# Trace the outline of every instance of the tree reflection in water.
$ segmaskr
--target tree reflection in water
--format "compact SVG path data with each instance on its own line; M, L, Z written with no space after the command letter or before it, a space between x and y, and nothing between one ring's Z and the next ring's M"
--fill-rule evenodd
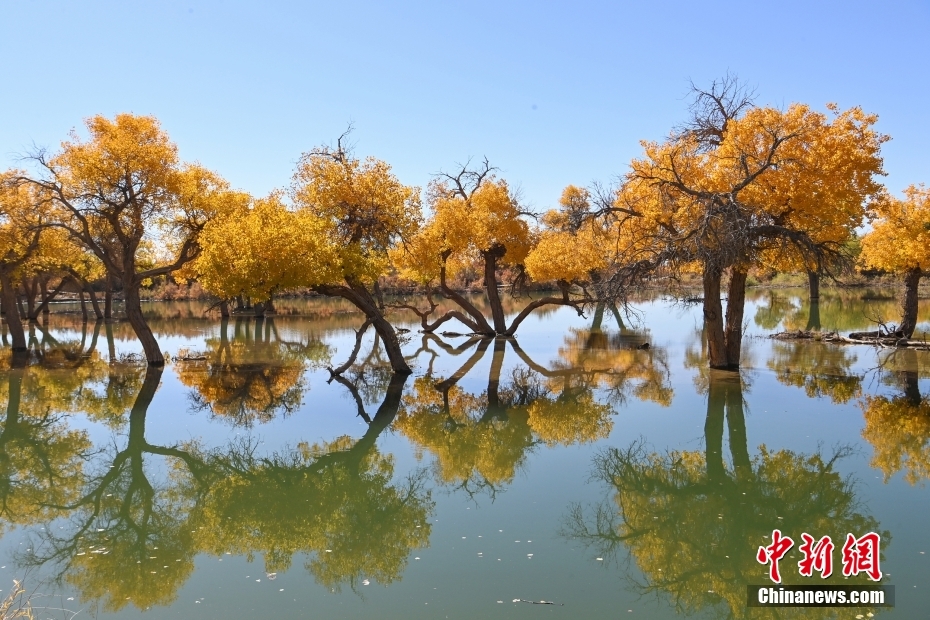
M865 427L861 435L873 446L874 452L871 465L882 471L886 482L895 474L903 471L905 480L912 485L930 479L930 397L921 394L919 384L920 375L927 376L928 363L928 353L907 349L892 351L882 363L892 371L886 376L890 382L897 385L900 394L893 396L866 396L859 402L865 416Z
M406 395L395 427L417 447L421 456L425 451L434 455L434 475L438 482L461 490L473 497L482 492L492 497L512 481L529 454L537 445L566 445L591 442L607 437L612 429L614 405L622 404L629 395L666 405L672 400L665 351L642 347L645 336L624 330L619 335L606 335L599 329L571 331L559 353L561 358L549 368L534 361L513 338L470 339L455 348L432 334L424 334L418 353L430 353L430 369L437 354L431 347L435 346L453 357L469 354L459 368L447 377L435 377L430 373L416 379L412 390ZM491 362L485 390L478 395L467 392L458 384L490 350ZM503 372L507 347L513 349L522 364Z
M800 534L806 532L818 538L827 534L839 546L848 532L860 535L880 528L876 520L862 511L852 483L838 472L835 464L850 452L841 448L828 458L820 453L800 454L787 450L771 450L762 445L755 457L748 454L742 385L738 373L711 371L708 386L705 451L650 452L640 441L626 449L608 448L594 458L595 478L605 483L613 498L595 507L574 506L565 517L561 535L583 542L602 556L617 558L626 550L639 571L630 570L628 578L635 591L669 601L678 614L690 615L708 612L720 617L771 617L786 618L833 617L833 610L798 608L747 609L746 585L767 583L768 568L756 562L756 551L777 528L797 542L781 563L783 583L814 583L798 574ZM835 560L834 576L816 583L855 583L867 581L861 576L845 580ZM724 426L728 431L731 462L725 462L723 451ZM888 532L881 532L883 549L890 541Z
M300 341L288 341L280 337L273 318L252 320L240 317L235 320L233 339L228 338L228 319L222 319L219 338L208 338L203 360L182 361L178 366L178 377L183 384L194 389L190 396L192 409L206 411L237 426L248 426L269 421L279 414L287 415L297 410L307 389L304 374L307 364L318 366L327 363L330 354L329 347L317 339L308 337Z
M74 586L82 599L113 613L131 604L140 609L170 604L193 571L196 554L263 556L267 572L286 570L295 554L307 555L306 567L319 583L337 591L344 583L353 588L363 576L386 584L399 579L411 551L428 545L430 530L428 519L434 507L421 470L401 480L394 479L393 458L378 451L375 440L396 417L406 377L394 376L387 383L383 400L360 440L344 437L319 445L301 445L270 455L260 455L257 440L244 439L222 448L206 451L195 443L164 446L152 444L145 439L146 416L162 376L162 369L149 367L130 412L125 448L106 450L90 473L78 467L70 472L69 485L57 480L56 490L41 489L31 521L47 523L34 533L36 539L17 559L23 569L45 568L55 580ZM87 456L85 442L64 451L79 466ZM168 465L169 476L157 475L160 462ZM28 499L11 493L10 500L28 504ZM41 480L42 471L31 475Z
M6 410L0 426L0 527L37 525L55 517L54 504L74 501L79 493L85 459L89 457L92 447L86 432L70 429L50 397L54 394L34 389L48 371L28 367L24 356L11 357L8 352L0 364L6 367L6 380L0 383L0 400L6 400Z
M789 341L772 341L772 355L766 365L774 371L777 379L781 384L802 388L808 397L813 398L827 397L835 404L845 403L860 395L862 377L851 369L858 359L852 348L817 342Z

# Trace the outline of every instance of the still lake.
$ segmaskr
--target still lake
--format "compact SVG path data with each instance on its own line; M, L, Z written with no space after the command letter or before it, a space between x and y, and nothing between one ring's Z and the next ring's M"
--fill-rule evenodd
M924 617L930 607L930 353L769 339L775 331L816 328L849 332L896 316L895 291L828 291L813 309L802 290L749 290L742 370L738 374L707 371L701 334L701 308L653 296L636 301L632 317L604 308L581 317L569 308L537 313L522 325L515 340L421 335L411 313L393 315L415 374L405 379L392 377L372 330L365 335L356 363L338 381L328 373L351 353L362 316L332 300L282 300L274 318L218 320L196 302L150 303L145 309L160 344L173 358L163 371L148 370L132 359L141 350L126 323L82 324L77 308L58 304L45 327L31 328L32 364L11 370L7 348L0 363L0 525L0 595L23 578L42 617L71 617L59 608L98 618L343 618L852 617L869 613L900 618ZM895 609L746 609L746 584L768 584L768 569L755 560L776 527L798 543L780 563L784 583L867 583L865 576L842 578L839 551L847 534L880 533L882 582L896 586ZM798 575L801 532L834 540L834 575L826 581ZM922 299L917 338L930 331L930 303Z

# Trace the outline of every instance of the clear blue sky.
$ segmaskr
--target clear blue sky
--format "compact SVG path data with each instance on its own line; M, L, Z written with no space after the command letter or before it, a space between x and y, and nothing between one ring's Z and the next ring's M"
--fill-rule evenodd
M757 88L759 103L786 106L791 103L859 105L880 115L879 129L894 138L884 149L888 188L897 193L910 182L930 182L930 120L930 1L871 2L505 2L381 2L83 1L0 0L0 167L10 167L32 143L53 148L88 115L127 112L157 115L186 160L197 160L225 176L234 186L260 195L287 184L298 155L318 144L333 141L352 121L357 154L384 158L405 183L425 185L431 174L470 157L487 156L536 209L554 205L565 184L612 180L640 153L639 139L660 139L685 116L688 80L703 84L730 71Z

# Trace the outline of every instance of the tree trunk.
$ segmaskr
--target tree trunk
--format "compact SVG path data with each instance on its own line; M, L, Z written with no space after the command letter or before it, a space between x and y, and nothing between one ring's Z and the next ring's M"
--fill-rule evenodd
M601 331L602 324L605 308L605 302L597 302L594 313L591 327L591 331Z
M704 332L707 340L708 360L710 368L729 369L724 332L723 312L720 294L722 271L717 267L705 264L703 275L703 295Z
M495 335L494 329L490 326L482 313L463 296L449 287L446 280L446 267L445 262L448 257L448 252L443 255L440 270L440 287L443 293L463 309L473 320L475 326L468 326L473 328L475 332L487 336L491 336ZM434 327L438 326L439 320Z
M351 302L365 314L366 318L370 320L376 332L382 339L393 372L408 375L412 372L404 357L395 331L392 325L386 320L366 287L361 282L347 281L348 286L322 286L314 287L315 291L328 296L339 296Z
M487 251L483 252L484 262L484 281L486 292L492 314L492 318L495 334L502 335L507 331L505 315L499 293L496 275L497 262L499 258L503 256L506 251L503 247L498 245Z
M24 278L22 284L26 301L26 314L25 318L31 321L35 320L37 314L35 311L35 299L37 292L36 278L29 279Z
M27 320L28 314L23 305L23 297L16 295L16 305L21 322Z
M230 315L228 303L226 300L222 300L219 305L221 317L228 319Z
M30 311L29 318L30 321L37 321L40 313L47 316L50 312L48 306L49 302L57 296L61 291L66 283L66 279L63 278L56 288L49 292L47 287L47 283L44 279L40 281L40 290L41 300L38 306L34 306Z
M112 320L112 277L108 274L105 281L104 317L106 321Z
M3 307L10 334L12 349L14 353L27 351L27 346L25 334L21 317L17 309L17 292L11 281L9 273L6 270L0 269L0 302L2 302Z
M116 362L116 356L114 336L113 333L112 322L104 321L105 325L105 335L107 340L108 352L108 362L112 364Z
M820 275L819 271L808 270L809 288L809 297L812 302L819 299L820 283Z
M87 292L93 309L94 310L95 316L98 321L104 319L104 314L101 309L94 290L91 286L86 283L81 284Z
M726 312L725 335L727 363L729 369L734 370L739 369L741 353L741 344L743 332L743 322L745 303L745 287L747 276L747 271L733 267L731 271Z
M89 316L83 290L79 288L78 292L81 311L82 313L82 319L85 324L88 320Z
M47 279L42 279L40 282L40 291L41 295L40 310L41 313L46 315L50 314L49 303L60 291L66 282L63 278L57 288L50 294L48 290L48 283Z
M916 328L918 315L918 289L920 280L923 274L920 266L907 271L904 278L905 288L904 296L902 306L902 315L901 324L899 330L904 338L911 338Z
M142 312L140 294L140 282L124 281L124 299L126 316L143 348L145 356L150 366L160 367L165 365L164 358L157 341L146 321Z

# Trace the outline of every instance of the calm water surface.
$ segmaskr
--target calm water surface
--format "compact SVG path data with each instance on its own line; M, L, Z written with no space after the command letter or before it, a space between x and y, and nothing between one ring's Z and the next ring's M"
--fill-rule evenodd
M404 348L416 372L405 380L391 376L378 343L367 333L356 364L338 381L325 368L341 364L351 352L361 317L336 301L284 301L273 320L205 318L203 303L161 303L147 308L159 341L174 359L163 371L147 370L131 358L140 349L125 323L83 326L74 310L60 305L46 328L33 328L33 364L11 371L8 354L2 359L0 454L0 589L24 577L37 603L101 618L336 618L855 617L866 612L903 618L923 617L930 606L930 491L930 353L771 340L765 335L787 329L856 330L897 315L891 291L830 292L812 309L803 291L777 290L749 294L743 371L739 375L706 370L699 307L644 299L633 318L605 309L582 318L565 308L528 319L514 341L425 336L410 322ZM884 583L896 585L896 609L746 609L746 584L765 584L767 571L754 557L776 527L799 542L801 532L831 536L839 548L847 533L880 532ZM815 583L797 575L797 545L780 564L785 583ZM921 330L930 328L930 304L921 301ZM836 550L834 583L865 582L861 577L843 580ZM513 600L557 602L561 605L534 605ZM47 609L41 617L69 616Z

